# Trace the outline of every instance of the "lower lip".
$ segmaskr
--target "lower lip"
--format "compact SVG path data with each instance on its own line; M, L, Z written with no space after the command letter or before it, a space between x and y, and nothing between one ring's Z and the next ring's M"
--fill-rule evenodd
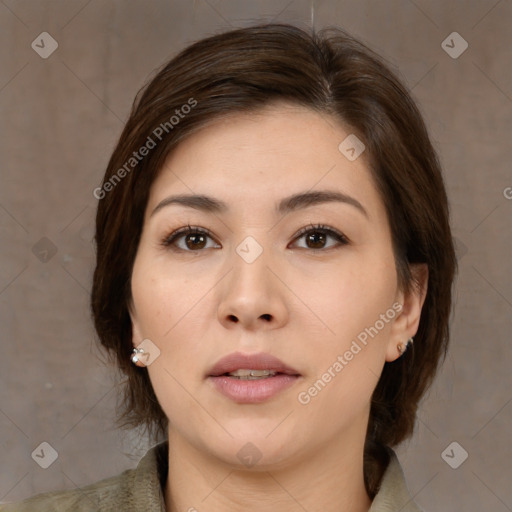
M261 403L271 398L294 384L299 379L298 375L279 374L272 377L256 380L246 380L238 379L226 376L220 376L216 377L210 376L209 380L214 384L215 388L227 397L238 403Z

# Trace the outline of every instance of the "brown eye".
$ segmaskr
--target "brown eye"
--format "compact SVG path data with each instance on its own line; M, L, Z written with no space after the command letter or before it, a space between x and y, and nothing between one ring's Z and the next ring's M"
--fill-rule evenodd
M207 247L208 241L211 237L210 232L203 228L195 228L190 226L176 230L162 241L162 243L165 247L172 247L178 250L193 252L197 252ZM183 239L184 243L177 243L182 242Z
M206 244L206 239L205 235L204 235L200 233L196 234L191 234L185 235L185 242L186 246L190 249L203 249Z
M325 233L320 232L316 231L318 232L311 232L306 235L306 243L311 245L309 245L309 247L315 249L323 248L326 242L327 237Z
M336 244L332 244L329 246L325 245L330 237L339 243L336 245L347 245L349 242L347 238L341 233L331 228L321 225L316 226L312 225L300 231L296 239L297 240L304 238L306 246L302 248L316 250L335 248Z

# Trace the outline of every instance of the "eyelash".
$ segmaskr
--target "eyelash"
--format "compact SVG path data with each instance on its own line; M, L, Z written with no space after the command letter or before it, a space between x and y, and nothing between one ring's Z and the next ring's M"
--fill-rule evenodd
M341 245L348 245L350 242L346 236L334 229L321 224L310 224L299 231L294 238L294 241L309 233L314 233L318 232L332 237ZM188 225L186 227L180 228L164 238L161 242L162 245L167 248L171 246L180 238L185 235L194 234L204 235L213 239L210 231L206 228L195 227ZM330 249L336 248L336 245L326 248L305 248L312 251L326 251ZM174 250L186 252L199 252L202 250L195 251L187 249L183 249L175 247Z

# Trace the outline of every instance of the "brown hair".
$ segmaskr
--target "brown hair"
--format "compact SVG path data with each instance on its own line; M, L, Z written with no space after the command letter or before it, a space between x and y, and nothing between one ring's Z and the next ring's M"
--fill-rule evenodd
M150 187L170 152L185 137L221 116L239 112L253 112L275 101L285 101L304 106L337 119L350 129L366 145L365 156L386 208L391 231L399 284L404 291L415 284L409 263L426 263L429 269L428 288L414 344L403 356L391 363L386 363L372 398L364 455L365 486L372 499L378 490L383 472L389 460L389 449L412 435L419 401L435 376L440 359L447 356L452 282L457 268L449 221L448 204L438 158L430 140L420 112L404 86L380 56L342 30L330 27L313 34L288 24L264 24L217 34L192 44L167 63L137 95L131 113L108 164L101 189L94 195L99 198L96 221L97 262L94 274L91 304L95 326L101 342L126 378L118 424L123 427L145 426L151 435L165 435L168 421L156 398L146 370L131 364L132 335L128 304L131 298L130 277L140 238ZM134 152L151 145L151 149L135 161Z

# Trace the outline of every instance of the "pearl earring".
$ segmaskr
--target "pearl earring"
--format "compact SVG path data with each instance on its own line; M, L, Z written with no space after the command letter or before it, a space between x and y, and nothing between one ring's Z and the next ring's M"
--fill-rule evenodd
M413 344L413 339L412 337L408 340L407 344L401 343L400 343L397 345L397 349L401 357L404 354L409 347L409 346Z
M139 354L143 354L144 353L144 349L140 348L135 348L132 350L132 354L131 359L132 363L137 364L139 361Z

